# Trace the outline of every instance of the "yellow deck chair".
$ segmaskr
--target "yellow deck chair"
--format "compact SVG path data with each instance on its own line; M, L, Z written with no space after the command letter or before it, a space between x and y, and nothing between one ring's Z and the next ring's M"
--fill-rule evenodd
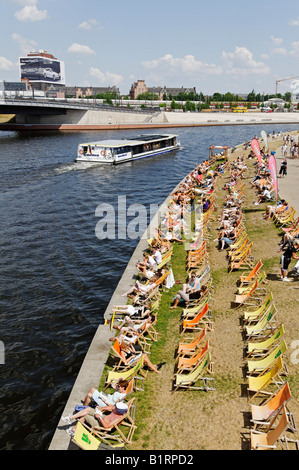
M85 450L89 450L94 451L98 450L99 446L101 443L101 441L93 435L89 428L79 421L78 420L76 427L76 431L74 437L72 438L72 442L74 442L80 449Z
M211 361L211 355L209 350L203 360L201 361L195 369L188 373L175 374L174 387L174 391L177 391L178 389L193 390L207 390L205 391L215 390L214 382L213 378L203 376L204 373L213 373L212 371L213 365ZM209 382L212 382L212 386L208 386Z
M278 357L282 357L286 350L287 350L287 346L285 340L282 340L280 344L274 348L274 350L264 357L265 358L259 359L247 360L247 364L248 374L252 375L255 374L259 373L271 367L274 362Z
M258 287L258 281L256 280L249 290L245 293L241 295L237 294L235 297L234 303L239 309L241 306L248 305L256 305L259 300L260 299L256 299L255 294L254 296L256 290Z
M121 379L130 381L134 376L135 380L135 390L142 390L142 387L138 387L137 381L143 381L147 374L143 369L144 363L143 355L138 362L131 367L128 367L121 370L110 370L107 375L105 383L105 389Z
M246 247L243 252L238 255L240 256L233 257L230 261L229 272L231 272L234 270L244 268L252 269L253 267L253 257L251 254L251 250L253 243L251 242Z
M283 407L281 416L278 422L278 416L271 422L269 426L267 431L263 433L253 430L251 432L251 450L268 450L276 448L277 443L287 429L288 427L288 420L287 413L285 407ZM277 419L278 423L275 427L272 427Z
M264 371L257 376L248 376L248 386L247 390L248 398L248 402L252 402L254 398L255 398L261 395L267 395L272 394L267 389L270 385L274 385L278 387L284 383L281 377L284 373L284 365L280 356L272 365L272 367Z
M274 332L274 333L265 339L261 341L254 341L248 342L247 347L247 354L245 360L250 357L259 356L263 356L272 350L276 346L278 341L280 341L283 336L285 332L284 326L282 323Z
M267 311L271 306L273 302L273 294L269 293L262 303L257 309L250 311L245 311L243 315L243 327L244 327L248 324L253 323L257 323L261 318Z
M277 313L277 310L273 302L270 307L258 322L254 324L245 325L244 330L247 337L247 343L253 337L261 337L262 335L266 336L275 330L277 326L275 318Z

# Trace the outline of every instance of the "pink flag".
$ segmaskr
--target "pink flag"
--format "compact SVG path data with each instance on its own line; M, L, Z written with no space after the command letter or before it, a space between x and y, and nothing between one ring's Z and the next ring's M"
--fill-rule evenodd
M251 142L251 146L258 160L260 165L262 164L260 149L259 143L257 139L253 139Z
M278 201L278 189L277 174L277 170L276 161L274 155L271 155L269 159L269 168L272 178L275 189L276 194L276 198Z

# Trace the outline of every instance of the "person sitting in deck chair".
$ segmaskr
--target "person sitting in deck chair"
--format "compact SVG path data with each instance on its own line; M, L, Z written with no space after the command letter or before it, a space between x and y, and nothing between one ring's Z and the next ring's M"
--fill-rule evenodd
M117 423L121 416L127 413L128 409L128 404L120 402L115 405L112 405L105 407L105 411L111 412L106 415L103 414L101 409L98 407L94 409L89 407L85 409L70 417L72 419L69 421L80 419L81 422L86 422L92 427L100 426L108 430L115 423ZM76 426L65 431L72 437L74 437L76 430ZM72 424L71 422L66 424Z
M208 289L207 286L203 286L198 290L194 292L188 293L187 293L180 289L174 299L174 305L169 309L176 309L181 299L185 302L188 302L192 300L197 300L199 299L206 294Z

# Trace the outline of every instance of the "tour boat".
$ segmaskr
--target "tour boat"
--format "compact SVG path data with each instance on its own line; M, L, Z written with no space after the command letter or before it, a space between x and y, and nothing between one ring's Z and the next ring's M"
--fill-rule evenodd
M95 142L85 143L79 144L77 153L76 162L91 162L105 164L116 164L133 161L169 152L180 148L180 144L177 140L178 135L170 134L145 134L134 137L130 137L125 139L106 140Z

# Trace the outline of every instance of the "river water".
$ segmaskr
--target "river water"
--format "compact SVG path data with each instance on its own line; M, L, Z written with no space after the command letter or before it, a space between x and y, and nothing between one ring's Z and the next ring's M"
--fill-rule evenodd
M0 212L1 216L0 301L0 339L2 358L0 362L0 450L46 450L50 442L89 345L102 318L111 296L138 242L130 239L100 240L95 235L96 224L99 220L95 213L98 206L104 203L112 205L117 213L118 196L126 196L128 204L161 204L181 179L201 161L207 159L210 145L225 145L234 146L251 139L263 130L267 132L297 129L295 125L250 126L182 128L177 131L184 150L114 167L74 163L77 145L82 142L132 135L138 135L139 131L114 131L66 133L30 133L0 132ZM168 132L158 129L153 132Z

